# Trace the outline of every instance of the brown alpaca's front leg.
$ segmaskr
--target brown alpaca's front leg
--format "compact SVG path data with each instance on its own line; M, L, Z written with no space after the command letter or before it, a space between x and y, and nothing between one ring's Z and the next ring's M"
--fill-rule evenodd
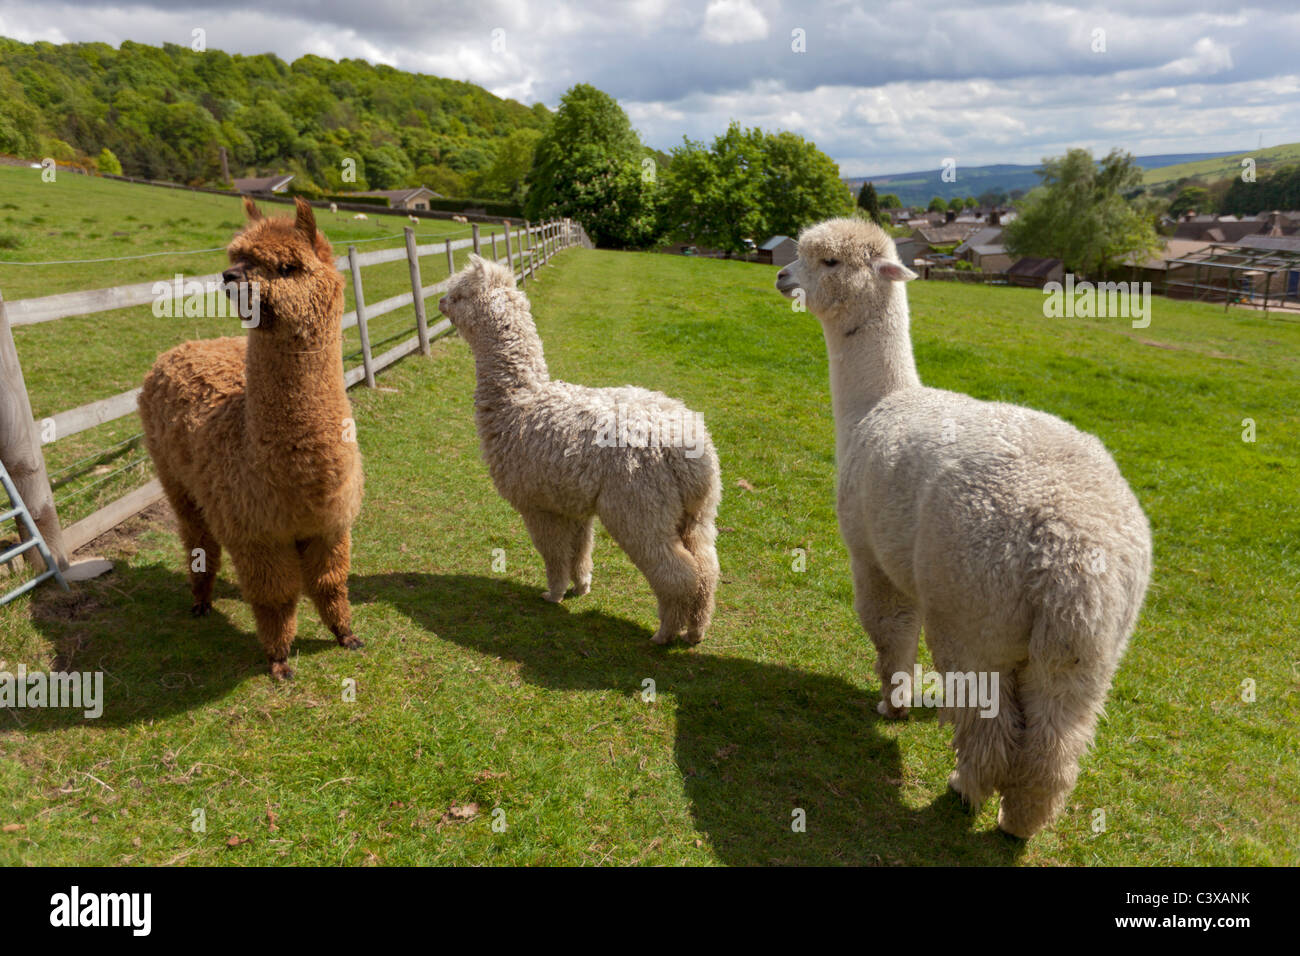
M356 651L365 645L352 631L347 582L350 564L350 532L346 531L337 539L314 538L298 542L297 548L301 557L302 575L305 589L312 599L323 622L335 636L339 645Z
M163 487L177 519L181 538L183 543L193 601L190 615L201 618L210 612L212 596L220 565L221 546L208 528L197 505L179 485L170 480L163 480Z
M257 623L258 635L266 653L273 679L281 680L292 678L293 674L286 660L296 632L296 607L301 588L301 581L298 555L292 545L255 547L231 551L231 556L245 597L251 606Z

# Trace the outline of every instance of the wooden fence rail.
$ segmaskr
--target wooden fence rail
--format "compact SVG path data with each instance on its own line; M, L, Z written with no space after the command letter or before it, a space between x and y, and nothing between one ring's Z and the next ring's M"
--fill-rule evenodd
M212 275L150 282L7 302L0 296L0 361L5 373L0 383L0 454L13 476L24 475L19 487L56 560L65 568L70 554L164 496L156 478L66 528L61 527L40 447L135 413L139 388L54 414L37 423L33 418L10 328L52 321L67 317L143 305L190 294L194 283L220 285L221 275ZM464 249L483 250L477 223L470 238L417 246L412 227L405 228L405 247L360 253L351 245L347 254L336 257L336 267L351 274L356 307L343 316L342 331L357 325L362 345L362 364L344 372L348 388L363 381L374 388L376 374L412 353L430 354L429 342L453 330L445 318L428 327L424 301L447 290L454 272L454 252ZM505 256L496 256L496 233L491 234L492 259L510 267L521 287L555 251L573 246L593 247L582 226L568 219L532 226L529 222L515 232L516 250L512 253L510 223L504 222ZM412 291L372 303L365 303L362 268L404 259L409 262ZM376 318L412 304L415 308L415 336L376 356L371 354L368 324ZM422 287L418 259L443 252L447 256L449 279Z

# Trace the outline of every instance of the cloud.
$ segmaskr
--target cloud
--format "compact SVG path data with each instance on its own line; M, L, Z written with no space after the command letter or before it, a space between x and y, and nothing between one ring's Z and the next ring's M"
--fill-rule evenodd
M712 0L707 7L702 35L708 42L720 45L728 45L753 42L768 37L770 27L766 18L749 0Z
M397 0L280 0L276 4L172 0L2 0L0 33L26 40L188 43L193 27L205 28L209 47L249 54L271 50L288 61L310 52L332 58L354 57L481 84L498 95L555 106L567 87L588 82L618 98L647 142L659 148L718 135L731 122L792 130L817 142L849 175L933 167L946 155L963 163L1032 162L1072 145L1119 146L1141 153L1230 150L1296 139L1300 116L1295 50L1300 48L1300 13L1292 0L1250 0L1240 6L1218 0L1152 0L1127 8L1090 0L971 0L949 7L812 0L489 0L422 7ZM804 30L807 52L794 52L789 39L793 29ZM1096 30L1105 32L1104 51L1095 49Z

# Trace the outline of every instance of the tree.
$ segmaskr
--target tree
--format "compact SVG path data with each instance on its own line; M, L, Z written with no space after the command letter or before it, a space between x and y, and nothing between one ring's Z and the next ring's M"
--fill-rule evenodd
M903 205L899 196L892 193L887 193L880 196L879 200L881 209L902 208Z
M871 182L867 181L862 185L857 198L857 206L866 212L875 223L881 222L880 201L874 186Z
M523 128L512 132L498 144L496 155L491 165L480 175L475 193L486 198L497 198L520 202L524 200L527 189L526 179L532 166L537 144L542 136L541 130Z
M943 212L947 210L947 203L941 198L936 196L932 198L927 208L928 211L933 212Z
M114 153L106 147L101 150L96 163L98 171L102 174L118 175L122 175L122 168L120 162Z
M1184 187L1171 203L1168 210L1168 215L1173 218L1178 219L1186 212L1194 210L1205 214L1210 211L1208 190L1201 187Z
M634 248L654 244L658 230L658 179L652 158L647 155L623 110L613 98L589 85L581 84L572 87L561 99L561 105L548 130L538 140L527 182L526 214L529 218L570 217L580 220L595 244L619 248Z
M1019 216L1004 229L1004 241L1011 255L1059 258L1070 271L1090 275L1104 274L1132 254L1153 252L1161 247L1151 222L1123 196L1141 183L1142 172L1131 155L1114 149L1098 164L1087 149L1072 149L1063 156L1045 159L1038 173L1042 181L1019 205Z
M854 197L839 177L838 166L810 142L788 131L768 134L757 128L745 129L734 123L709 146L689 140L673 151L673 159L665 179L664 212L665 231L675 237L732 253L743 252L746 238L758 241L772 234L797 235L802 227L826 218L848 215L853 210Z

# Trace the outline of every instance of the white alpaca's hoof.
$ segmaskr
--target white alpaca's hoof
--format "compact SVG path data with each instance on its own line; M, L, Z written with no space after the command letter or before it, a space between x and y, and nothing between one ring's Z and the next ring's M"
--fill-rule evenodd
M580 597L589 593L591 589L591 581L588 580L584 582L578 582L573 588L571 593L573 597Z
M544 600L550 603L558 604L562 602L563 598L563 594L556 596L549 592L543 592L542 596Z
M658 632L650 638L652 644L663 646L672 642L673 635Z
M897 708L884 699L878 702L876 707L878 714L889 719L903 719L908 716L909 710L907 707Z

